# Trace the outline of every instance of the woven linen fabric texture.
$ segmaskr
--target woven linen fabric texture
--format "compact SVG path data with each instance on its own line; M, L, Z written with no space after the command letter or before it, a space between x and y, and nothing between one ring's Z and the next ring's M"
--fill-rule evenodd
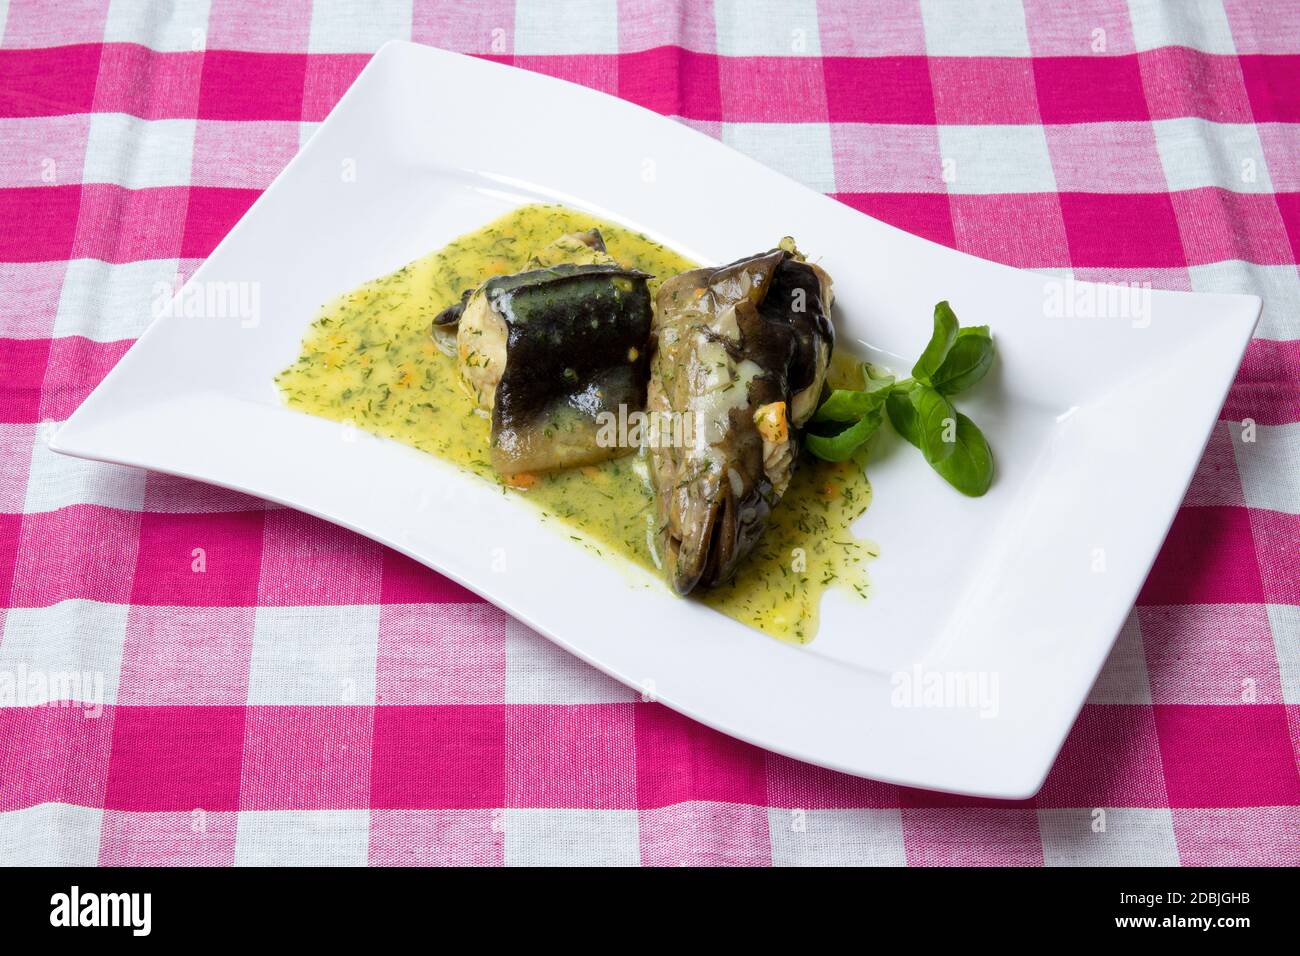
M0 761L0 863L143 864L547 864L1295 864L1300 862L1300 608L1300 5L1259 0L1040 0L691 3L680 0L431 2L0 0ZM962 251L1057 276L1263 295L1264 315L1170 535L1110 658L1041 793L1018 803L967 799L850 778L764 752L707 730L614 683L447 580L355 535L293 511L176 478L54 456L45 442L146 326L156 289L189 275L314 130L374 51L389 38L415 40L570 79L670 115L866 213Z

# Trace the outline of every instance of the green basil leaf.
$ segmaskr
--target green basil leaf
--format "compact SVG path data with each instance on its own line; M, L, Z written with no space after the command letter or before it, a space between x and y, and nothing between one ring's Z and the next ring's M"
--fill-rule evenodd
M957 413L949 401L935 389L922 385L911 390L909 396L916 418L916 428L919 441L918 446L931 464L944 460L953 453L956 442Z
M870 392L887 389L895 383L895 376L887 372L878 373L869 363L863 363L862 368L864 384L864 390Z
M934 311L934 326L931 339L912 370L912 377L927 385L931 384L931 376L939 369L953 344L959 331L959 322L946 300L936 304Z
M994 354L993 343L987 326L961 328L940 367L931 375L931 385L948 396L964 390L982 379L992 365Z
M883 405L889 388L894 384L894 376L887 373L877 376L868 364L863 363L861 367L864 384L863 390L835 389L818 408L812 420L815 423L831 421L836 422L856 422L873 410Z
M893 376L889 376L888 380L867 378L867 388L861 392L855 392L851 389L836 389L820 406L813 417L813 421L856 421L885 403L885 395L889 394L889 386L893 385Z
M908 381L890 390L886 399L885 408L892 425L899 435L919 449L921 445L919 426L915 409L911 400L911 392L920 386Z
M813 455L824 460L835 462L845 461L874 434L883 421L883 416L878 406L863 417L855 424L834 435L826 436L809 433L805 436L805 445Z
M813 423L830 421L835 422L856 422L865 415L880 408L884 403L887 392L883 387L872 391L857 391L837 389L820 406L812 419Z
M956 438L951 454L941 461L931 463L934 469L959 491L966 495L974 497L982 496L990 487L993 475L993 461L990 447L979 428L965 414L957 413Z

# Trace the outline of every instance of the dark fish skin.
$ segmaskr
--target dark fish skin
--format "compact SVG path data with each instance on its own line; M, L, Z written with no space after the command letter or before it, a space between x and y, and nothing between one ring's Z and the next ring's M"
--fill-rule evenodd
M648 398L650 412L682 415L702 406L719 409L704 447L655 447L650 452L651 475L655 485L662 556L667 579L679 594L728 582L761 536L771 512L778 503L797 455L797 428L803 421L790 421L788 466L778 488L765 465L765 443L753 416L762 407L777 402L792 410L797 396L820 392L835 337L829 310L829 276L780 248L720 267L693 270L666 281L656 296L653 335L654 349ZM706 370L728 366L734 385L720 391Z
M458 324L466 306L477 288L470 288L463 291L460 300L438 313L433 320L433 327L449 327ZM572 234L571 238L576 239L589 248L602 253L607 251L605 242L602 234L598 228L593 228L584 232Z
M492 415L492 456L495 467L505 474L587 464L626 453L632 449L599 447L597 416L606 410L617 415L620 404L630 412L644 408L648 373L648 346L652 309L645 273L605 264L563 265L490 279L482 288L489 307L506 323L506 365L496 389Z
M460 300L438 313L433 320L433 325L437 328L449 328L458 324L466 306L476 290L472 288L464 290Z

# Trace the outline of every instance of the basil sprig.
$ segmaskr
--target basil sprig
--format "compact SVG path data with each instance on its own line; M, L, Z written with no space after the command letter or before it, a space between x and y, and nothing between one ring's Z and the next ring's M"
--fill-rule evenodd
M863 390L835 389L816 411L805 442L811 454L829 461L844 461L868 441L887 416L896 431L923 454L929 465L954 487L968 496L983 496L992 482L993 462L988 442L973 421L955 409L948 397L965 390L983 378L993 363L994 345L987 325L961 328L948 302L936 304L932 337L914 366L911 377L897 382L890 376L878 377L865 368Z

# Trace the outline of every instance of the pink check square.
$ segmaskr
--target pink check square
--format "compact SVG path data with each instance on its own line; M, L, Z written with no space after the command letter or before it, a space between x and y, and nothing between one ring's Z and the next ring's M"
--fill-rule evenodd
M49 359L51 339L19 339L6 342L0 353L0 379L7 385L0 393L0 421L12 423L34 423L40 420L40 408L43 402L42 386Z
M718 121L722 116L719 57L681 49L674 45L636 52L620 54L618 60L618 96L659 113L687 118L694 123Z
M110 763L110 750L114 724L112 708L106 706L97 718L81 707L41 706L18 707L8 706L0 709L0 812L21 809L49 801L98 807L104 799L104 782Z
M385 604L380 608L379 637L376 665L376 702L382 705L449 704L499 704L505 700L506 657L505 646L506 615L485 601L465 604Z
M105 809L137 811L233 811L238 809L245 714L243 706L133 706L116 708L104 803Z
M823 56L869 57L902 55L924 57L926 53L925 29L918 0L859 0L851 4L827 0L818 0L817 19L820 35L820 48Z
M1063 192L1059 197L1073 264L1077 266L1156 267L1183 266L1187 264L1170 195L1148 193L1110 194Z
M138 514L92 505L75 505L54 511L21 515L21 530L14 567L11 605L21 607L47 607L61 600L79 598L119 604L129 603L133 586L140 518ZM77 547L51 547L50 542L79 542Z
M264 511L196 514L170 514L148 513L141 516L139 556L131 602L145 605L214 607L227 606L252 606L256 604L263 542Z
M767 809L763 807L709 802L642 809L639 814L640 861L644 866L767 866L771 864L771 843Z
M484 0L470 4L449 5L441 0L414 0L411 35L412 41L433 45L463 53L509 55L514 48L515 4L506 0Z
M1266 608L1261 604L1196 604L1138 608L1153 702L1157 704L1281 704L1283 699L1276 651Z
M256 199L259 194L257 190L222 187L193 186L189 190L185 227L179 251L180 258L202 258L210 254Z
M1136 705L1088 705L1083 708L1035 801L1039 807L1157 807L1166 805L1160 748L1154 719L1150 708Z
M501 808L485 809L390 810L377 808L370 811L369 864L376 866L484 866L501 865L504 857L504 812Z
M643 809L666 806L687 801L714 801L763 806L767 800L763 751L724 735L657 704L636 706L636 777L638 792L637 805Z
M396 551L385 548L382 555L381 601L386 604L400 604L447 603L466 604L481 601L479 597L450 579Z
M1023 268L1066 267L1071 262L1070 251L1059 197L1053 193L1004 193L987 195L969 194L949 196L953 233L957 248L979 257Z
M94 258L113 263L123 263L149 259L174 259L180 254L189 198L187 188L174 186L137 189L126 189L109 183L93 183L82 186L75 244L70 258Z
M507 752L506 807L559 807L605 809L635 809L637 805L635 726L635 706L630 703L561 705L538 704L509 706L506 715Z
M382 546L364 537L295 510L284 508L267 512L264 519L257 603L263 606L289 606L375 604L379 602L382 570Z
M805 57L722 57L718 61L722 115L729 122L818 122L827 117L827 94L821 60Z
M865 59L859 58L829 57L822 60L828 115L830 122L898 123L931 124L935 123L935 105L929 72L924 58L891 56Z
M1205 187L1171 193L1170 198L1176 214L1182 243L1189 265L1198 265L1232 259L1239 259L1260 264L1288 264L1294 257L1286 227L1274 196L1266 193L1252 194L1234 192L1216 187Z
M1018 57L933 57L928 60L933 87L934 108L937 121L942 124L1035 124L1040 122L1032 61Z
M976 815L965 809L936 807L932 808L903 808L902 813L903 832L908 864L915 866L960 866L964 865L1039 866L1043 865L1043 850L1036 812L1032 809L985 809Z
M205 53L199 52L161 53L132 44L105 44L102 49L98 70L98 81L93 88L94 110L101 113L125 113L145 119L194 118L197 114Z
M11 293L0 300L0 327L7 335L24 339L48 338L54 330L67 267L66 260L28 263L0 263L0 286Z
M228 50L209 50L204 56L201 88L198 106L198 118L221 120L286 120L297 121L301 119L307 66L306 54L282 53L247 53Z
M233 865L239 814L232 811L213 811L196 807L185 810L159 811L104 810L101 828L99 862L100 866L228 866Z
M41 401L39 415L41 421L63 421L78 407L122 356L130 345L130 340L101 343L75 335L60 336L49 339L49 355L41 385Z
M1025 0L1024 7L1026 27L1032 53L1037 57L1066 56L1093 56L1131 54L1136 51L1130 14L1126 4L1112 0L1072 0L1067 4L1045 0Z
M1145 97L1137 58L1133 56L1106 57L1090 56L1055 56L1034 58L1033 65L1041 115L1044 123L1075 123L1109 121L1146 120L1150 118Z
M8 228L0 231L0 262L38 262L72 258L83 190L90 188L76 185L54 185L0 189L0 222L24 224L22 229Z
M505 722L503 705L379 706L375 712L370 790L372 807L399 810L501 808L504 803Z
M29 49L0 49L0 116L21 117L88 113L96 94L96 77L102 49L97 43Z
M1226 507L1181 507L1138 597L1138 605L1215 604L1261 604L1264 598L1247 508Z
M306 121L322 121L350 86L371 58L368 54L317 54L310 57L307 62L302 109L302 119Z
M61 0L56 13L40 3L15 3L9 6L3 32L4 44L9 47L56 47L78 44L97 44L103 37L110 0Z
M211 0L207 46L208 50L231 50L269 52L306 52L311 29L312 5L311 0L278 0L272 5L253 0Z
M255 609L251 607L210 607L152 606L135 603L129 611L118 692L119 703L178 706L243 705L247 698Z
M1182 47L1170 46L1137 54L1143 92L1152 120L1194 116L1217 122L1234 123L1252 122L1253 117L1241 67L1237 58L1211 55Z
M1170 807L1179 808L1246 807L1279 807L1300 805L1300 782L1296 770L1296 758L1286 706L1271 704L1250 705L1164 705L1154 708Z
M799 810L867 808L894 808L899 806L899 794L897 786L837 772L772 753L765 753L767 800L771 806Z
M244 731L240 791L241 808L247 810L317 810L362 808L370 805L370 775L374 709L366 706L257 706L248 708Z

